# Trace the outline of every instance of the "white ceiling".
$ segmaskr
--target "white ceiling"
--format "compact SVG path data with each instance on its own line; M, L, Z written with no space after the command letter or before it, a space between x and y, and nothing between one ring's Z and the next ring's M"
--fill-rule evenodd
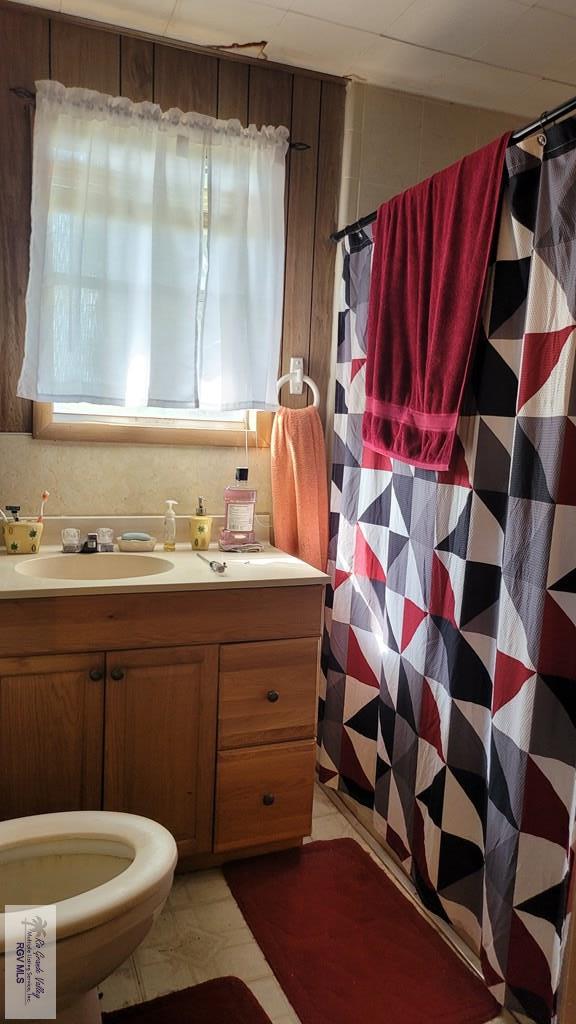
M200 44L219 45L267 40L265 52L269 60L304 66L380 85L440 98L530 116L556 105L576 94L576 0L117 0L26 0L34 5Z

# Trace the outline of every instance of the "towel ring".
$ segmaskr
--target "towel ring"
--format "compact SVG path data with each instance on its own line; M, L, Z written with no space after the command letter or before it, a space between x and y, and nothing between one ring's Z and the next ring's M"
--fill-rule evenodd
M320 405L320 394L317 384L309 377L304 375L299 379L311 389L313 396L313 407L318 409ZM279 399L281 389L284 385L295 381L295 376L291 373L287 373L280 377L277 382L277 389L278 397Z

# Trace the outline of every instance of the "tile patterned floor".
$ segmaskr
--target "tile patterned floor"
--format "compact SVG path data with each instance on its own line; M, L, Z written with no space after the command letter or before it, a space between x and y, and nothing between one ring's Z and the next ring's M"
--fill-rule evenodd
M274 1024L301 1024L266 961L233 897L220 868L177 877L165 909L145 941L131 958L102 985L102 1010L108 1011L140 1002L217 977L230 974L241 978L250 988ZM315 795L312 835L306 841L353 836L384 870L390 869L385 852L367 836L364 830L355 826L347 812L343 814L318 786ZM504 1015L492 1024L514 1024L512 1016Z

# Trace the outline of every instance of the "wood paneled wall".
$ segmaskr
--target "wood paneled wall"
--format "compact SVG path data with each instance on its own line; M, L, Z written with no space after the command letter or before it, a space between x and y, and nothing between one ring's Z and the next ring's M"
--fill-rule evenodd
M293 140L309 144L308 151L291 151L287 159L285 300L281 372L287 372L291 355L304 355L308 372L320 385L324 408L330 361L335 248L328 235L336 228L343 129L345 83L279 67L246 63L79 23L48 14L1 7L0 18L0 430L29 432L32 420L31 403L15 398L23 351L30 219L32 108L8 90L15 85L33 89L35 80L51 77L68 86L79 86L127 96L136 101L153 100L163 108L177 107L246 123L287 125ZM282 394L283 404L304 405L308 397L290 397L286 387Z

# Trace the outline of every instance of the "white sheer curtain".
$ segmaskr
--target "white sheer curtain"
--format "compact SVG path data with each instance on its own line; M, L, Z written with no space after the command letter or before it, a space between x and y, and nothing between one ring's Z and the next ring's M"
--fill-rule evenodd
M157 105L114 98L86 90L66 88L56 82L38 82L34 136L32 227L25 353L17 394L39 401L210 408L217 410L277 408L276 379L281 333L284 256L284 187L287 128L243 129L238 121L223 121L174 109L163 113Z

